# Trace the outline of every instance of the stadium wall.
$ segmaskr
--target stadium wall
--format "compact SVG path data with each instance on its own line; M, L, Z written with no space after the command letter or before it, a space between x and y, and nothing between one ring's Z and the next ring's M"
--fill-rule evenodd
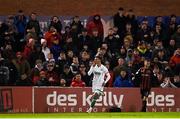
M104 16L110 16L117 12L118 7L124 7L126 11L127 10L131 8L134 9L135 13L139 16L155 16L159 15L163 16L167 16L173 13L173 14L180 15L180 9L179 11L180 1L178 0L49 0L12 0L0 0L0 15L4 15L15 14L19 9L23 9L24 10L26 14L30 14L32 11L36 12L40 15L44 15L49 16L55 15L68 16L72 15L72 16L76 15L83 16L87 16L91 15L95 13L99 13Z
M0 87L0 110L2 114L6 112L11 113L45 113L50 112L48 113L70 112L86 112L89 106L91 97L92 97L91 88L69 88L49 87ZM97 102L93 111L96 112L106 112L113 107L120 107L122 112L136 112L140 111L141 105L141 100L139 88L105 88L105 96L100 98ZM180 89L166 88L165 89L159 88L153 88L149 96L148 101L148 106L147 111L152 112L180 112Z

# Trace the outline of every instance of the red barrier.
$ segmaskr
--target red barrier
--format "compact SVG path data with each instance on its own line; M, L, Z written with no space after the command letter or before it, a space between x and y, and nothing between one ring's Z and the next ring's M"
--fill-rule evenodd
M1 110L2 112L6 112L19 113L26 113L33 112L32 107L32 87L1 87L0 90L0 94Z
M91 96L92 96L91 89L89 88L35 88L35 112L86 112L87 108L89 108ZM96 107L94 108L94 112L102 112L107 111L107 109L113 106L118 106L123 107L124 112L125 111L138 111L140 108L136 105L139 104L140 106L140 102L139 97L140 97L138 89L132 89L134 90L115 88L111 88L109 89L105 89L105 96L97 100Z
M90 100L92 95L91 90L90 88L35 88L35 112L86 112L86 111L90 104ZM117 106L121 107L123 112L136 111L140 111L141 105L140 93L138 88L106 88L105 91L105 96L100 98L97 102L95 107L93 111L96 112L102 112L107 111L110 107ZM166 111L179 111L180 104L179 99L180 101L180 97L178 94L180 90L174 89L162 89L158 88L160 89L153 89L152 92L149 97L148 102L148 111L161 111L159 112Z
M0 89L0 112L4 111L5 112L9 112L22 113L27 112L31 113L33 112L38 113L55 112L86 112L87 108L89 108L91 97L92 97L91 88L69 88L49 87L4 87ZM116 106L121 107L123 112L136 111L140 111L141 105L141 99L140 92L138 88L105 88L105 96L101 97L98 100L93 111L96 112L105 112L110 108ZM147 111L152 112L152 111L163 112L180 112L180 89L176 89L168 88L165 89L159 88L156 89L153 89L148 99L148 106Z
M180 89L170 88L163 88L165 89L159 88L157 88L152 90L150 96L149 94L148 103L148 111L153 112L180 112Z

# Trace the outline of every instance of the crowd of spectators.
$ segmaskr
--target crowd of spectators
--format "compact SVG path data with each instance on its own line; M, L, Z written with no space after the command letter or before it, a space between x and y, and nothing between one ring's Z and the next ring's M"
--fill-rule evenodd
M93 15L91 21L90 19L85 27L81 23L79 16L74 16L70 25L64 28L59 17L55 16L52 17L47 31L42 33L36 13L31 13L28 19L20 9L17 14L18 15L8 17L4 22L0 24L0 85L21 86L45 86L76 87L90 87L91 85L92 77L87 75L87 73L93 61L95 55L99 55L102 59L103 63L108 69L111 75L111 78L106 86L109 87L137 87L134 77L139 68L143 66L143 61L146 59L151 60L151 67L158 80L155 87L171 87L175 88L180 87L180 24L176 22L176 15L171 15L168 23L164 24L162 16L157 16L152 27L149 25L148 21L145 17L140 24L138 23L135 15L132 9L126 11L122 8L119 8L117 12L113 17L113 26L108 29L108 35L104 37L104 28L102 23L100 14ZM62 34L62 29L66 30Z

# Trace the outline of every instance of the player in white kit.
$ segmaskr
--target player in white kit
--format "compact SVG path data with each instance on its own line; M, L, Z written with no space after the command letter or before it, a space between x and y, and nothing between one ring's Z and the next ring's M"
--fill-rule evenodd
M104 95L103 90L103 89L105 85L108 81L110 79L110 75L108 69L102 64L101 63L101 58L98 56L96 56L92 65L90 68L89 72L88 70L88 75L94 74L93 75L92 86L93 98L91 102L90 108L89 108L87 112L90 113L92 110L95 104L97 99L102 95L102 96Z

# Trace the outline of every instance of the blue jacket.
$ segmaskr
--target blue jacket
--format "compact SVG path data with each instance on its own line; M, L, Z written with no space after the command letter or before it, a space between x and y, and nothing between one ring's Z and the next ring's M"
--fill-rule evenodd
M121 76L117 76L115 79L115 81L113 85L115 87L133 87L133 83L132 82L129 78L125 77L124 80Z

